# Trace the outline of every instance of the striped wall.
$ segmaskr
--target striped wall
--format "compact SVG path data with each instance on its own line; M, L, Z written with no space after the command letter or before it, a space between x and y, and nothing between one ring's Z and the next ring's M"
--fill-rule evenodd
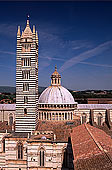
M17 37L17 49L16 66L16 116L15 114L16 120L16 132L30 132L34 130L35 130L36 121L36 117L38 119L37 109L38 101L38 39L36 31L35 33L35 29L33 26L33 29L32 36L29 43L31 44L31 50L26 52L24 51L22 51L22 45L24 44L23 39L23 38L20 34L20 30L18 30ZM22 62L21 59L23 58L31 58L31 66L22 66ZM29 70L30 72L30 78L28 79L23 79L22 72L24 70ZM23 83L29 83L29 91L23 91ZM24 103L24 96L27 96L28 98L28 102L26 103ZM24 109L26 108L27 110L27 114L24 113ZM27 37L25 37L25 41L28 41L29 41L29 39L27 40Z

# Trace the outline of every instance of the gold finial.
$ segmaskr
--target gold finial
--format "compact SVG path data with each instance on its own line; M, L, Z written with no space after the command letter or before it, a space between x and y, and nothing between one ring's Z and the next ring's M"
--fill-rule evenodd
M57 65L55 65L55 71L57 71Z
M27 25L29 25L29 14L27 17Z
M35 25L33 25L33 33L35 33Z
M17 35L20 36L20 26L18 26L18 30Z

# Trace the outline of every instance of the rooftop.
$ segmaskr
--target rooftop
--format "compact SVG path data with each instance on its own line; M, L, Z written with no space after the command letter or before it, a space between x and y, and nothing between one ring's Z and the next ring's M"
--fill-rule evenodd
M36 130L41 131L47 131L45 130L50 131L52 131L56 136L56 140L58 141L62 141L66 142L68 141L68 137L70 137L71 132L72 128L77 126L80 125L80 119L76 119L78 120L66 121L38 121L38 126L37 124Z
M73 151L74 159L74 168L77 167L77 170L82 170L80 169L87 170L87 169L94 170L110 170L112 167L112 140L105 132L101 130L91 126L87 124L83 124L74 128L71 134L71 139Z

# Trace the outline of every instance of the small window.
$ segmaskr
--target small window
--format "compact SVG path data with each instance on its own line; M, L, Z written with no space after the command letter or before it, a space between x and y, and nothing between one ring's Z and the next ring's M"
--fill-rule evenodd
M67 120L67 113L65 113L65 120Z
M3 151L5 154L5 140L4 138L2 142L3 147Z
M18 159L23 159L23 147L22 143L19 143L18 146Z
M86 123L86 115L84 113L82 116L82 124Z
M73 113L71 111L71 121L73 118Z
M41 119L41 113L39 111L39 119Z
M40 166L44 166L45 162L44 158L45 160L45 152L42 148L39 153L39 158L40 156L39 160L40 158Z
M13 124L13 115L11 113L9 116L9 125L12 126Z
M59 113L59 120L61 120L61 113Z
M29 91L29 83L23 83L23 91Z
M28 103L28 96L24 96L24 103Z
M70 120L70 113L68 113L68 120Z
M56 120L58 120L58 113L56 113Z
M24 109L24 113L26 116L27 112L27 109L25 107Z
M102 120L102 114L99 113L98 115L97 122L98 126L101 126Z

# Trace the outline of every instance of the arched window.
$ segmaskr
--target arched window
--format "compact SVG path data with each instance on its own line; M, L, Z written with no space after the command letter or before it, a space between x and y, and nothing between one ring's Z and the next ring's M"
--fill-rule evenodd
M52 113L52 120L55 120L55 115L56 114Z
M46 113L44 113L44 120L46 120Z
M68 120L70 120L70 113L68 113Z
M71 121L73 119L73 115L71 111Z
M58 85L60 82L58 78L58 80Z
M44 166L45 164L45 153L44 149L41 149L39 152L39 158L40 166Z
M12 127L13 121L13 117L12 112L9 116L9 125L11 125Z
M82 118L82 124L86 123L86 115L87 114L83 113Z
M24 113L26 116L27 112L27 109L25 107L24 109Z
M61 113L59 113L59 120L61 120Z
M101 126L102 122L102 115L103 114L99 113L97 118L97 122L98 126Z
M23 159L23 147L22 143L18 143L18 159Z
M62 113L62 120L64 120L64 113Z
M65 120L67 120L67 113L65 113Z
M2 143L3 152L5 152L5 138L4 140L3 138Z
M50 121L51 119L51 112L50 114Z
M24 96L24 103L28 103L28 96Z
M56 113L56 119L54 120L58 120L58 113Z
M55 85L56 83L56 77L55 79Z
M47 120L49 120L48 113L46 113L47 115Z

